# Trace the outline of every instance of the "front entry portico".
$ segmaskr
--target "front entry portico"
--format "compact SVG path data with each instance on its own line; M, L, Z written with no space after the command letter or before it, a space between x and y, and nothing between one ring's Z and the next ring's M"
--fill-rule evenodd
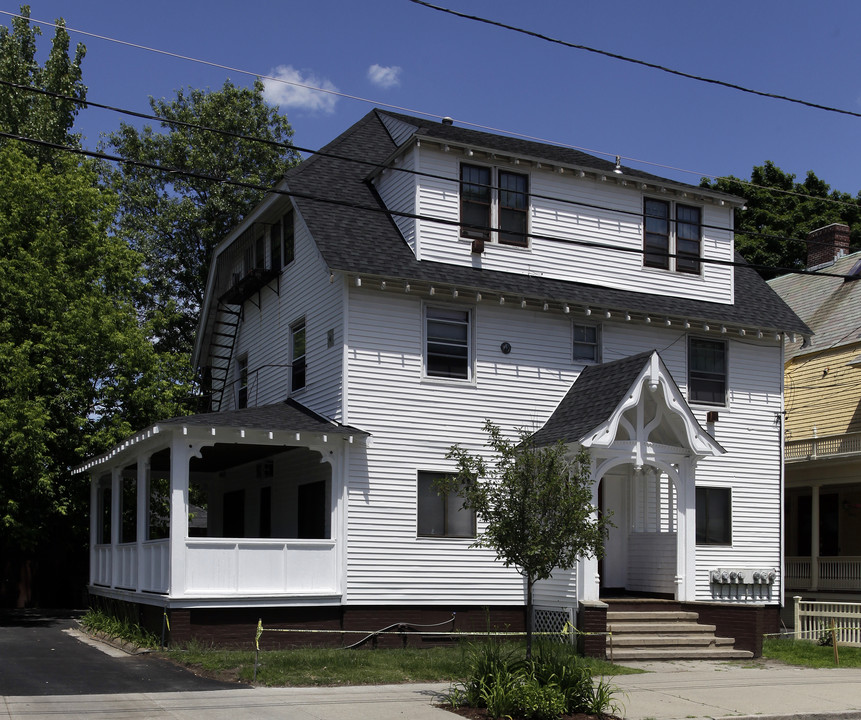
M680 601L695 600L696 505L696 464L704 458L724 454L724 449L700 426L680 390L656 350L609 363L586 367L544 427L536 435L536 443L545 444L562 440L574 455L581 446L591 451L594 506L612 514L613 527L608 538L601 576L597 558L581 558L577 574L577 600L598 601L602 587L667 596Z

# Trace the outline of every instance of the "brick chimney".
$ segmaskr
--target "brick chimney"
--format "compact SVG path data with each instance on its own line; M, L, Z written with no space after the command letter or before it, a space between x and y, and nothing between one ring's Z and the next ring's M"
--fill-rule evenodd
M806 240L808 245L807 265L808 269L832 262L848 253L850 242L850 229L848 225L838 223L834 223L815 230L809 233Z

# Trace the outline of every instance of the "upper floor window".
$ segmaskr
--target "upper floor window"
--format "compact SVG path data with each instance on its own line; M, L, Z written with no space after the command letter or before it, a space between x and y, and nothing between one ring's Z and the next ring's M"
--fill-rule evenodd
M282 217L283 249L283 261L285 266L293 262L295 254L295 236L294 213L292 208Z
M470 341L470 310L427 306L425 310L425 340L426 344L425 363L426 376L448 378L469 379L471 363Z
M495 232L498 243L527 247L528 243L528 213L529 205L528 176L500 169L495 170L489 167L462 164L460 170L460 193L461 237L491 241Z
M597 362L601 362L601 329L600 325L579 324L573 324L573 359L576 361Z
M279 271L282 267L282 224L280 219L270 227L270 261L272 270Z
M291 392L294 392L305 387L306 383L306 327L304 318L291 326Z
M435 537L475 537L476 530L474 510L463 509L463 497L459 494L451 492L439 493L434 483L441 474L419 470L417 480L417 535Z
M701 248L702 214L701 208L679 204L672 205L669 201L646 198L644 202L644 249L643 266L660 268L699 275L701 266L700 258ZM671 209L676 213L672 219ZM675 258L670 257L675 253Z
M237 360L237 408L243 408L247 407L248 399L248 360L247 356L240 356Z
M690 337L688 351L688 390L689 402L711 405L718 405L722 406L726 404L727 377L727 346L725 341L694 337Z

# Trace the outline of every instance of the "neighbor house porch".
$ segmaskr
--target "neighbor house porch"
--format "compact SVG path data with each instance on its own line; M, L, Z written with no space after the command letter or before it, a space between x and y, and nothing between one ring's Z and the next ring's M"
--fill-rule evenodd
M861 517L861 433L848 433L840 435L789 441L785 443L786 485L785 522L786 532L786 591L788 595L806 594L833 598L861 594L861 535L857 530Z

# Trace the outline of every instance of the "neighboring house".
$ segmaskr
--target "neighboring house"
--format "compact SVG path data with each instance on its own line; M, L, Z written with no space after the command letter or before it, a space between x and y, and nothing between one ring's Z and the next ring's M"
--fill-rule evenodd
M792 274L773 279L770 284L815 333L811 342L789 342L786 349L785 382L786 579L785 588L788 595L802 595L808 599L858 598L861 591L861 533L857 532L861 516L861 281L861 252L849 254L849 227L837 224L819 229L809 236L808 268L818 270L818 276Z
M445 455L453 443L484 453L486 417L514 436L517 428L535 429L540 442L560 441L592 452L595 503L615 517L604 560L586 560L536 587L536 601L545 608L573 608L582 626L603 630L604 597L622 594L671 599L722 611L727 618L756 613L757 628L776 627L781 596L783 334L809 334L808 328L734 252L732 222L739 198L638 172L570 149L374 110L294 171L216 248L194 355L205 381L208 413L157 423L79 469L92 475L91 593L168 612L174 637L217 637L221 628L278 622L297 628L372 630L400 621L424 626L456 616L456 629L524 626L524 582L489 549L471 547L480 527L456 497L436 494L433 479L455 468Z

